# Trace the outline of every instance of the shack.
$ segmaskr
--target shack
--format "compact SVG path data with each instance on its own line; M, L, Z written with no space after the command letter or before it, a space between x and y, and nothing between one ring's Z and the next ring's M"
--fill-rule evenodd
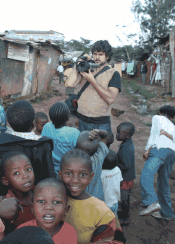
M46 91L49 82L51 82L56 71L58 64L60 55L64 53L60 48L59 42L54 42L50 39L51 40L30 40L24 40L28 38L26 38L11 34L7 33L4 33L0 35L0 93L1 97L11 97L13 98L33 94L37 94Z

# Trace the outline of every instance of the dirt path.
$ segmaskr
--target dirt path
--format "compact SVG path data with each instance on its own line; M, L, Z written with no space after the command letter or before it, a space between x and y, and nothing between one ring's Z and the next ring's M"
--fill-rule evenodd
M145 244L149 243L154 244L175 244L175 222L171 221L162 220L158 220L150 216L142 216L142 217L138 214L141 209L140 205L141 203L141 193L139 184L140 174L144 164L142 157L150 132L150 128L143 123L145 119L144 116L137 114L131 106L131 96L129 95L122 88L122 91L116 100L113 107L118 108L125 111L125 113L116 118L111 115L112 130L115 136L116 134L116 129L119 124L126 121L134 124L136 128L136 131L133 137L135 147L136 169L136 178L134 187L131 194L131 208L130 225L123 228L124 233L127 240L127 244ZM41 111L48 113L48 111L51 105L58 101L64 101L66 97L64 94L65 89L64 85L59 85L57 80L52 83L62 94L62 96L56 97L51 98L50 100L44 101L38 104L32 104L36 112ZM172 196L172 205L175 209L175 180L170 179L170 184ZM111 147L114 151L118 151L119 142L115 140Z

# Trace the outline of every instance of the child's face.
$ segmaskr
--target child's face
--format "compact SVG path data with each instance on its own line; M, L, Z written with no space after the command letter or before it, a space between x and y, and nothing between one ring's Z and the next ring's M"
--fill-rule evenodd
M56 230L59 226L60 221L61 221L67 212L69 208L66 203L66 195L65 190L64 190L60 187L55 185L52 185L48 186L38 187L35 192L33 200L33 210L38 226L48 231L49 230Z
M129 137L128 133L124 130L121 129L123 128L117 127L117 131L116 138L118 141L124 141L128 139Z
M48 123L48 120L43 118L42 120L42 118L38 118L35 125L37 130L37 131L41 133L45 124Z
M83 162L83 159L78 159L82 161L81 162L76 159L71 159L70 161L64 164L63 163L62 171L59 171L59 177L64 183L65 184L68 191L68 196L69 196L76 199L83 199L85 189L91 182L93 178L94 174L95 173L91 173L85 162Z
M6 169L6 173L4 177L2 177L2 182L4 185L8 185L12 187L11 188L21 192L27 192L31 190L34 184L34 180L35 180L33 169L30 162L26 157L22 156L17 156L13 158L12 158L10 162L7 162Z

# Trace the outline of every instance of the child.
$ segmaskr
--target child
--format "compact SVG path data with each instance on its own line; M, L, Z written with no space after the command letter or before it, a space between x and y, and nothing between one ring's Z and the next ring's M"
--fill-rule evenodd
M35 113L34 127L35 126L34 132L36 135L41 136L41 133L45 124L49 122L48 116L43 112L37 112L38 113Z
M97 241L101 241L105 239L114 239L115 234L116 243L125 243L125 239L122 232L119 222L112 211L108 208L104 202L92 196L85 191L86 187L90 184L93 178L94 174L92 171L92 162L90 156L85 152L81 150L77 149L73 149L66 153L62 158L61 163L61 167L59 173L59 177L63 182L67 188L68 200L68 205L70 205L70 209L66 216L65 221L70 224L76 229L78 238L78 244L89 243L93 243Z
M134 181L135 177L135 150L133 142L131 138L135 131L135 128L133 124L128 122L125 122L120 124L117 128L117 133L116 138L118 141L122 141L122 142L119 147L119 149L117 155L117 165L120 169L122 173L123 180L121 183L121 208L122 212L120 217L120 214L119 217L121 225L128 225L129 223L129 210L130 196L131 188L133 188Z
M29 227L24 227L14 231L6 236L1 242L1 244L54 244L50 235L44 230L39 227L27 226Z
M69 120L67 122L67 126L71 127L75 127L75 128L79 129L79 121L78 117L72 114L71 113Z
M104 194L105 198L105 202L110 209L114 212L117 217L118 217L117 213L118 207L118 201L120 201L120 183L123 179L122 177L121 170L116 166L117 164L117 156L115 152L110 149L109 148L109 152L107 156L104 161L102 168L101 180L102 180Z
M40 181L37 185L34 192L32 209L34 213L35 219L34 219L23 224L18 227L19 228L26 226L36 226L40 227L45 230L51 235L53 240L55 244L77 244L77 235L75 229L69 224L63 221L63 218L69 210L69 206L67 204L67 200L66 189L63 183L57 179L51 178L47 178L47 179Z
M47 123L44 127L41 135L52 139L54 144L54 147L52 153L52 157L54 166L54 170L57 176L58 176L58 172L60 169L60 164L62 156L68 151L74 148L76 144L78 138L80 134L80 132L78 129L66 126L66 123L69 119L70 115L70 111L68 107L65 103L61 102L55 102L57 103L53 104L49 110L49 115L52 122Z
M7 111L7 119L9 123L12 128L13 129L12 134L13 135L27 139L36 140L37 140L41 137L37 135L32 131L34 127L33 121L34 121L35 114L34 110L32 106L29 102L22 100L15 102L11 105L10 106Z
M104 196L103 187L101 179L102 166L103 162L109 151L108 147L106 145L108 141L108 137L109 135L107 131L103 130L95 130L91 131L83 131L80 135L77 141L76 148L83 150L91 156L93 170L94 176L92 182L87 186L86 191L91 195L103 201L104 201Z
M16 198L18 203L16 207L19 209L20 205L22 206L18 216L17 217L13 216L9 217L9 219L15 218L13 221L13 225L11 222L10 224L8 220L5 220L5 234L7 234L13 231L16 227L24 222L25 222L34 218L34 216L31 212L31 207L35 176L30 161L27 156L23 153L15 151L13 152L7 153L2 159L0 165L0 176L2 184L1 188L4 187L7 191L6 198ZM1 201L6 201L6 199L5 199Z

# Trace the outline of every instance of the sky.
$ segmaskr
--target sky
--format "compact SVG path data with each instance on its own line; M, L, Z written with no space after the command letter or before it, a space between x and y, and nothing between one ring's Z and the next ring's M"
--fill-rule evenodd
M1 0L0 27L0 32L4 32L6 30L39 30L44 31L53 30L62 33L65 37L65 41L68 41L72 39L80 40L80 37L90 40L94 42L98 40L108 40L113 47L121 46L129 44L133 44L133 40L127 41L126 35L131 34L139 33L140 30L139 25L135 20L134 16L131 12L132 0L89 0L52 0L46 1L42 0L32 0L28 1L24 0L13 0L3 1ZM121 27L126 26L128 27Z

